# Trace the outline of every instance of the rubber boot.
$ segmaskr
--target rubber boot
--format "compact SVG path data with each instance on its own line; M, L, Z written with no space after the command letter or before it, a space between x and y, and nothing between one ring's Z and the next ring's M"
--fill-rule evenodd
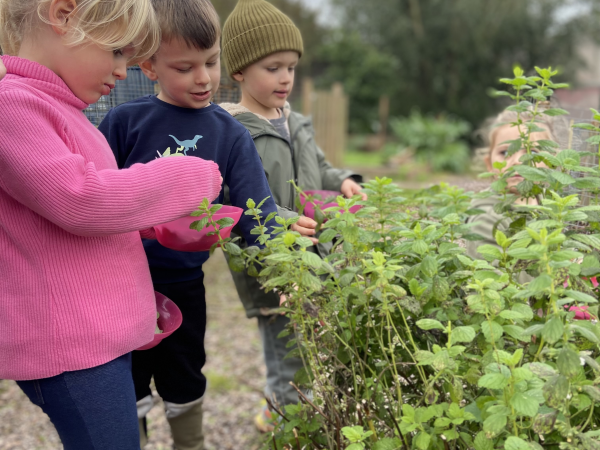
M171 428L175 450L204 450L204 436L202 426L203 413L202 408L202 402L198 402L181 414L174 417L167 415L167 419Z
M139 419L138 420L139 427L140 443L140 448L142 449L146 446L148 442L147 435L147 429L146 418L144 417Z

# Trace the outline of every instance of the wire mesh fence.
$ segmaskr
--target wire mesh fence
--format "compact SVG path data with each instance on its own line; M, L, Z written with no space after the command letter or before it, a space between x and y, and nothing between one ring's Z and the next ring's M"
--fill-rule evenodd
M135 66L127 69L127 78L124 80L118 80L115 87L109 95L101 97L99 101L94 104L89 106L84 112L86 116L95 126L99 125L110 109L119 105L146 95L158 94L159 90L158 83L147 78L139 67ZM238 103L241 98L241 92L238 84L228 77L222 76L220 87L214 97L213 102L218 104L227 102Z

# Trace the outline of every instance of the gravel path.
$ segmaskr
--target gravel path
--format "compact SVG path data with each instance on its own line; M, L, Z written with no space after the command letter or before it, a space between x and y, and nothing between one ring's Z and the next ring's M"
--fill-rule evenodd
M205 265L208 309L208 322L206 344L208 362L204 371L209 381L209 388L206 396L204 420L207 450L256 450L260 448L261 437L254 427L253 418L259 407L262 397L262 389L265 377L260 340L255 320L247 320L222 254L219 250ZM63 448L53 426L45 415L25 397L13 381L0 380L0 450L58 450ZM161 403L158 399L157 404L149 414L149 443L144 450L168 450L172 445L169 430Z

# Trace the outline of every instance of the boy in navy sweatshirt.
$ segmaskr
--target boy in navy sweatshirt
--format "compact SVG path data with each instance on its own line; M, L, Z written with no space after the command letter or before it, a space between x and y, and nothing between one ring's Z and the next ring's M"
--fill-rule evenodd
M168 153L179 153L215 161L219 166L224 182L228 186L231 205L244 208L249 197L258 202L271 195L261 162L251 137L246 128L225 111L210 101L218 87L220 76L220 27L218 15L208 0L152 0L162 28L162 43L157 53L149 60L139 65L147 77L158 82L162 91L156 96L148 96L120 105L109 112L99 127L111 146L120 168L126 168L136 163L145 163ZM184 253L162 247L157 241L145 240L144 244L155 289L173 300L183 312L183 324L174 334L153 349L133 353L133 372L138 404L138 417L144 418L152 405L150 382L153 376L158 393L164 399L176 449L181 450L198 450L203 448L202 417L202 400L207 382L201 370L205 362L204 339L206 320L206 309L202 265L208 258L208 253ZM257 237L250 233L255 224L251 216L242 215L239 225L244 238L252 244ZM265 216L277 210L274 201L270 198L261 208ZM140 427L142 446L145 440L145 422L141 419ZM222 190L217 202L222 204L224 194Z

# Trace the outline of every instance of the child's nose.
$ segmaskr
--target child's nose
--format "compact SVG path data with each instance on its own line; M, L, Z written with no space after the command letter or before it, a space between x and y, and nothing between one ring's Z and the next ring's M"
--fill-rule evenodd
M201 85L206 85L210 83L210 77L207 70L203 67L200 67L195 73L195 83Z
M521 164L520 159L526 152L524 151L526 150L520 150L512 155L506 160L507 164L507 168L512 166Z
M119 59L116 63L115 69L113 72L113 74L117 79L122 80L126 79L127 75L127 64L124 58L119 58Z

